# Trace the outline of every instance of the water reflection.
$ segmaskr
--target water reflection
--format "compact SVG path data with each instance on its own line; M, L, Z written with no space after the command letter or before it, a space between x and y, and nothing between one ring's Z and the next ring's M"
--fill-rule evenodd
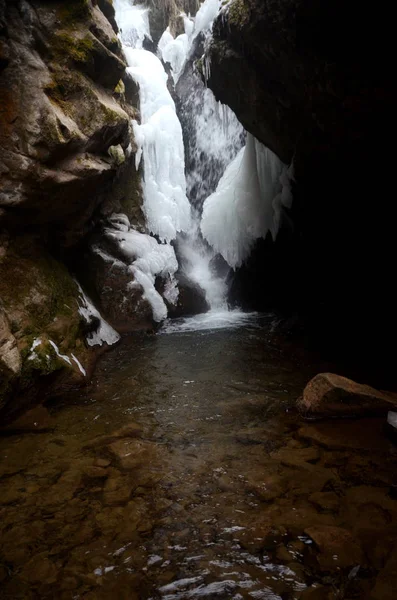
M51 406L55 430L0 439L1 597L8 598L137 598L141 599L234 598L298 599L312 585L322 585L329 594L342 585L352 587L352 597L360 597L360 575L349 578L349 573L364 559L353 544L338 542L341 528L357 536L365 525L365 543L375 547L382 527L386 529L395 515L392 501L382 500L378 490L371 494L382 507L358 505L369 491L392 483L396 466L377 420L340 425L339 450L325 446L336 428L301 424L293 413L294 404L308 378L327 367L271 332L272 317L251 318L247 327L190 331L191 324L169 335L132 336L103 358L91 385ZM332 541L314 544L307 530L322 540L325 535L332 528ZM342 441L353 437L358 443L344 450ZM355 491L365 482L367 492ZM348 506L344 499L353 489Z

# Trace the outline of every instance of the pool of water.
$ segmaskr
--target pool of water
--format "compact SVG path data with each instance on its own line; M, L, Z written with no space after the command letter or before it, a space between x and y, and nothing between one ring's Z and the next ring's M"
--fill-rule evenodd
M383 423L378 419L305 425L294 412L295 401L308 380L319 371L332 368L275 332L273 315L253 315L242 317L210 316L168 323L157 335L133 335L101 359L91 384L49 405L51 421L41 433L15 434L0 438L0 577L2 598L176 599L201 598L288 600L310 598L366 597L387 557L384 549L395 541L395 502L389 494L395 482L396 460L393 448L383 433ZM386 533L379 549L379 531Z

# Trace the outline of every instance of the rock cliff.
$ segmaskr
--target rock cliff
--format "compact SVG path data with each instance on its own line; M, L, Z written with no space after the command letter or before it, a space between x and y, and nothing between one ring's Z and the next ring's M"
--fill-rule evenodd
M98 326L98 320L88 326L81 312L81 294L72 274L83 259L85 272L95 267L87 249L89 240L113 212L124 212L134 224L141 221L140 206L141 202L140 175L135 170L131 126L131 118L137 118L138 95L134 82L126 76L124 58L118 38L113 6L110 0L72 0L66 3L54 0L0 0L0 380L0 411L13 412L14 408L34 402L50 382L52 391L83 379L81 365L89 371L95 353L86 345L87 332ZM14 405L8 400L16 394L21 399Z
M299 0L233 0L215 21L213 41L207 51L206 61L210 67L208 84L218 99L232 108L246 129L287 163L294 162L296 183L294 204L291 215L294 225L293 234L283 232L276 244L258 244L258 252L240 275L250 298L241 298L248 303L254 298L263 308L267 290L272 290L273 305L288 304L309 315L314 331L348 352L363 350L361 358L369 352L376 355L384 344L386 331L393 337L395 322L391 276L396 248L392 224L387 216L390 206L388 178L393 167L391 154L386 151L385 141L395 129L395 87L392 75L392 34L386 11L353 2Z

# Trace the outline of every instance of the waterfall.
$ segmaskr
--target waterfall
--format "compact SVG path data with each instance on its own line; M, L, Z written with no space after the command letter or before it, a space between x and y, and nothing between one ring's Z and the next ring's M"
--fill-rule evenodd
M149 235L131 230L129 224L120 231L107 233L120 243L120 250L134 261L130 269L136 281L143 286L145 298L151 303L155 321L165 320L167 310L164 299L155 288L155 279L158 274L167 279L166 294L168 303L176 303L178 296L176 281L179 271L203 290L210 308L207 320L214 322L214 315L221 315L221 322L228 311L226 277L229 269L240 265L247 256L255 239L265 236L268 229L275 235L282 205L286 206L289 201L279 177L287 181L284 166L277 157L249 136L244 151L245 132L231 110L217 102L211 91L205 86L195 64L203 54L211 33L212 23L222 6L221 0L204 0L195 18L183 14L184 33L174 39L168 27L159 41L157 56L143 48L145 38L150 39L148 9L129 0L113 0L121 39L128 64L128 72L139 85L141 122L133 121L134 138L137 145L136 166L143 160L143 210ZM169 64L175 94L172 98L167 74L161 61ZM210 68L201 60L204 71Z

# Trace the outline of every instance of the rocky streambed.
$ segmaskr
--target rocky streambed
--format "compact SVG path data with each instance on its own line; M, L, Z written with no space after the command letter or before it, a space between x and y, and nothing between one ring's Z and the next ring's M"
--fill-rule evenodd
M270 330L271 319L265 319L243 329L133 336L124 340L115 351L103 357L91 386L27 416L0 438L0 598L168 599L207 598L323 599L362 598L385 600L393 598L397 559L394 548L397 538L396 449L385 434L383 417L306 422L296 412L296 399L312 375L331 368Z

